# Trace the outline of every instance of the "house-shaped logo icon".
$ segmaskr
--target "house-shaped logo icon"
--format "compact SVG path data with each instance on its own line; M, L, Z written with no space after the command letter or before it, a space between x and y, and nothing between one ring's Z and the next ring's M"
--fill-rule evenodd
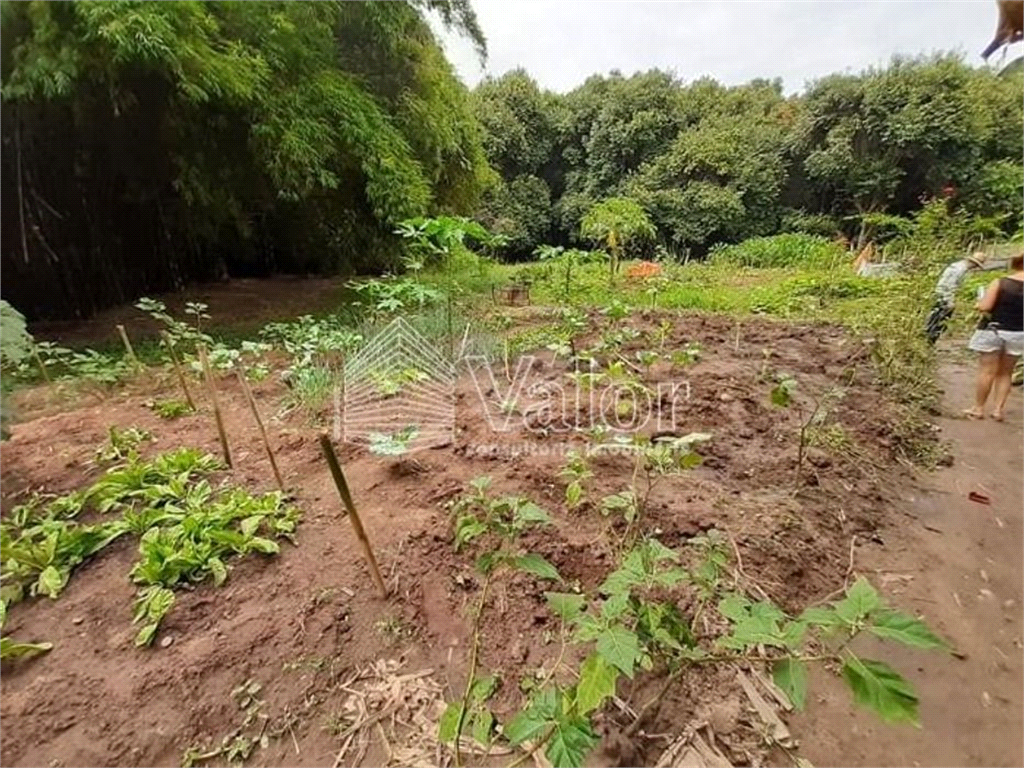
M426 338L402 318L396 318L344 364L343 441L350 442L386 441L397 436L407 450L450 443L454 438L455 415L455 366L436 350Z

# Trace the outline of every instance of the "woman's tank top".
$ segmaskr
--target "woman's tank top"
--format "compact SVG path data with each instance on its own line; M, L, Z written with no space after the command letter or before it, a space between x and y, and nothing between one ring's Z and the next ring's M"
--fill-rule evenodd
M1024 332L1024 282L1006 277L1000 279L996 301L991 313L990 322L998 323L1000 330Z

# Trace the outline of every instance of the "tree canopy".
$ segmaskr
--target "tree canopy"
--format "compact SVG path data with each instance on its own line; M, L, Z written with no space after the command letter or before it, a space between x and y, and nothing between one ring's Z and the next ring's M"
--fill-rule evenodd
M393 262L399 245L393 225L406 218L438 212L472 213L490 176L482 145L483 134L468 99L423 15L430 10L485 50L485 41L467 0L366 3L226 2L179 0L170 2L4 3L2 7L3 223L8 232L22 233L3 242L4 294L29 314L86 314L105 304L133 299L138 291L175 287L188 280L210 278L226 267L235 274L281 271L379 270Z
M494 195L485 210L489 219L519 234L509 242L509 256L524 257L545 239L564 245L578 241L581 218L598 202L609 197L628 197L640 204L670 251L703 253L713 245L791 229L820 234L856 234L865 215L910 215L925 199L952 194L950 203L976 215L998 216L1007 235L1020 227L1024 114L1020 96L1024 83L1022 73L971 67L955 54L896 59L889 66L851 75L831 75L810 84L802 95L784 97L780 81L759 80L729 88L707 78L686 83L663 71L594 77L564 96L544 92L521 70L482 83L472 94L478 112L491 116L483 121L488 157L502 175L507 193ZM550 212L518 203L510 188L522 174L530 174L546 185L552 201Z

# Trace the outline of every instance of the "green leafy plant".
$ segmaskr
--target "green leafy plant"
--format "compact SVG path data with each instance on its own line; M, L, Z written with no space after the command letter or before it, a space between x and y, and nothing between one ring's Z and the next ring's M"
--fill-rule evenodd
M373 433L369 434L369 450L376 455L383 456L397 456L408 452L410 442L418 436L419 430L416 425L409 425L398 432L391 434Z
M798 452L796 470L796 483L800 482L806 450L815 431L821 428L834 404L843 397L844 393L840 388L832 387L819 396L809 392L813 407L807 410L795 397L798 386L797 382L792 376L780 375L770 394L771 404L782 409L795 406L799 418L798 441Z
M664 438L652 444L646 436L637 435L632 439L623 437L593 449L631 450L634 455L634 469L629 489L604 497L597 507L604 516L620 516L627 523L621 540L627 547L631 544L639 529L641 519L645 513L653 490L663 477L700 465L702 458L695 450L696 446L711 439L711 435L707 433L690 433L684 436L672 438Z
M8 369L19 366L32 354L33 339L27 332L24 317L7 302L0 299L0 367ZM9 377L4 376L0 388L0 440L9 438L8 424L11 416L7 395Z
M697 342L689 342L683 348L674 350L670 354L670 359L673 366L686 367L698 361L701 356L701 345Z
M862 577L849 587L841 600L807 609L794 619L766 599L753 601L740 592L724 590L728 561L719 537L711 536L694 547L703 557L713 556L711 567L705 558L698 564L699 575L682 568L680 555L651 538L641 541L624 556L618 568L605 578L593 599L576 593L545 593L550 612L560 620L563 650L542 684L533 687L523 707L503 728L503 734L513 746L529 742L531 750L543 746L548 760L557 765L580 766L598 741L592 718L615 693L619 680L647 673L661 674L665 680L658 695L645 704L625 733L631 733L658 708L675 681L693 665L748 663L762 664L770 668L775 682L799 710L807 704L808 664L839 669L856 703L868 707L886 721L917 723L917 697L909 683L884 662L861 658L848 648L852 640L864 632L919 649L944 649L948 646L919 619L885 606L875 589ZM576 673L577 683L567 686L552 682L569 642L589 648ZM671 597L695 589L695 601ZM708 622L697 622L702 613L713 616ZM682 612L679 605L690 605L688 615Z
M149 403L149 406L155 414L164 419L176 419L191 412L191 408L186 402L179 400L164 400Z
M174 317L169 313L165 304L158 300L142 297L134 306L160 323L174 345L183 345L192 349L199 343L213 346L213 339L201 330L201 320L211 318L206 312L208 305L198 302L187 302L185 309L185 313L194 317L197 324L193 325Z
M467 724L476 729L476 735L489 738L493 722L490 712L482 709L482 703L494 690L487 678L477 679L476 672L479 644L479 628L491 583L502 569L521 571L541 579L560 581L561 577L555 567L541 555L523 550L517 543L518 536L530 529L551 524L550 516L528 499L510 496L493 498L488 494L491 478L484 476L471 481L472 492L461 497L451 504L451 510L454 521L454 545L457 553L463 547L475 542L478 553L474 567L485 579L474 614L473 642L467 686L461 701L450 703L441 719L439 733L441 740L455 743L456 764L460 763L460 741L463 730Z
M152 642L162 617L173 607L173 588L209 579L217 586L227 579L230 558L251 553L274 555L280 550L276 539L291 539L301 514L287 503L282 493L255 496L236 486L214 490L203 475L221 468L219 460L194 449L182 448L144 461L129 449L122 464L110 470L86 490L53 499L37 498L15 509L0 522L0 577L3 602L13 604L26 596L45 595L56 600L67 583L74 568L124 534L139 535L139 556L129 575L140 588L133 621L143 624L135 641L141 646ZM104 515L121 514L116 518L86 525L75 519L86 508Z
M52 649L53 645L49 642L37 643L29 643L17 641L7 636L0 636L0 659L12 660L32 657L46 652ZM0 632L6 624L7 614L7 606L5 601L0 601Z
M151 432L144 429L133 427L120 429L112 425L108 428L108 440L95 451L95 459L97 463L107 463L128 458L137 454L138 447L144 442L155 440Z
M582 503L585 493L584 482L593 476L593 472L588 467L585 456L580 451L572 450L567 455L567 460L559 475L568 481L565 491L566 506L570 509L574 509Z

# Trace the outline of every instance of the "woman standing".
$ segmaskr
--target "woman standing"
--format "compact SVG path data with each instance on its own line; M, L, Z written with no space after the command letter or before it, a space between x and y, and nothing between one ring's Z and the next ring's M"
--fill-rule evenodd
M984 418L986 401L994 388L994 406L991 417L1001 422L1005 404L1012 386L1011 378L1015 364L1024 352L1024 253L1012 258L1010 263L1011 275L992 281L975 306L984 315L968 344L968 348L980 354L974 407L964 412L970 418Z

